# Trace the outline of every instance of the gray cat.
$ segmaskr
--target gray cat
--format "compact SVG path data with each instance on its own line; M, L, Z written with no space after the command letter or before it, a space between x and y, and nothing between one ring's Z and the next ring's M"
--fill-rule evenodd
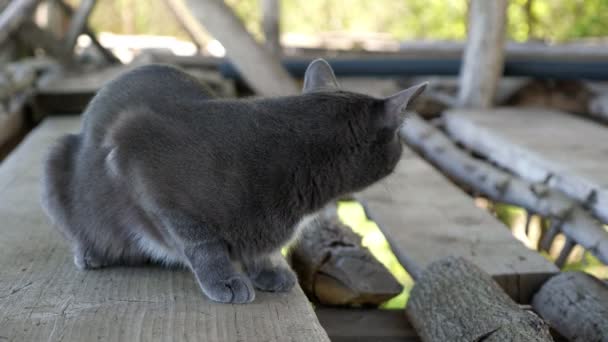
M296 277L280 254L280 248L291 239L300 223L335 198L361 189L391 173L400 158L402 146L397 133L407 103L422 92L426 84L415 86L383 100L339 90L332 70L324 60L315 60L306 70L303 95L288 97L232 100L212 99L198 81L174 67L158 65L140 67L124 74L101 89L85 111L81 133L65 135L52 149L44 165L42 203L47 214L72 245L75 264L83 270L113 265L131 265L152 261L186 266L192 270L202 290L210 299L221 302L244 303L254 300L255 288L265 291L288 291L295 285ZM243 273L237 271L235 264L242 266Z

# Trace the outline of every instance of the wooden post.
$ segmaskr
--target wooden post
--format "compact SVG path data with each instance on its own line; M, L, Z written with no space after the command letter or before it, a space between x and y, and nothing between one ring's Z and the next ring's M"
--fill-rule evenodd
M422 341L484 341L488 342L499 341L553 341L547 325L534 313L521 309L492 279L489 275L473 264L462 258L447 257L431 264L416 281L406 308L407 315Z
M267 49L277 56L281 56L280 29L280 5L279 0L261 0L262 14L262 26L265 37L265 45Z
M16 31L22 23L29 19L40 1L41 0L13 0L0 14L0 46L4 43L12 33Z
M459 107L477 107L486 108L492 105L498 82L503 70L506 11L508 0L472 0L470 6L468 39L464 54L462 67L460 73L458 103Z
M215 37L219 40L226 49L228 57L232 60L247 82L257 93L266 96L294 95L300 92L292 78L282 66L279 59L259 44L255 40L248 32L242 23L222 0L209 0L205 1L193 0L185 0L194 17Z
M566 272L555 276L545 283L535 296L532 303L535 310L556 330L567 339L573 341L605 341L608 336L608 286L601 281L587 274L580 272Z

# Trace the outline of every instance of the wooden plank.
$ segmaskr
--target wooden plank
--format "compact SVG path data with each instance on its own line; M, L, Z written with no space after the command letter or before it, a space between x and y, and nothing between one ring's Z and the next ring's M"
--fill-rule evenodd
M432 262L447 256L461 256L471 261L493 277L514 300L525 303L529 302L531 296L548 277L558 271L555 266L535 252L528 249L511 235L510 231L486 211L475 207L471 198L445 178L437 171L405 146L402 158L392 175L362 192L358 196L364 203L370 216L382 229L398 259L411 274L416 275Z
M215 38L219 40L226 49L227 56L233 61L249 85L258 93L265 96L278 95L294 95L299 93L296 83L282 66L279 59L268 50L264 49L249 33L238 18L224 2L220 0L199 1L195 0L187 0L186 3L194 16Z
M151 266L147 267L111 268L94 271L79 271L73 264L68 245L48 223L38 203L38 194L41 158L50 144L62 133L78 131L79 119L60 117L45 120L0 167L0 263L0 340L17 341L59 340L66 341L155 341L180 340L205 341L330 341L318 321L310 304L298 286L288 294L259 293L254 303L245 305L229 305L210 302L204 297L191 274L184 270L172 270Z
M471 149L524 178L534 182L542 182L548 180L548 185L564 192L570 196L583 202L588 201L593 213L605 223L608 223L608 165L606 161L608 154L608 129L604 126L566 113L550 110L530 108L502 108L491 110L454 110L445 114L447 131L456 139Z
M345 309L326 307L321 306L314 309L322 325L327 332L332 342L419 342L420 340L416 332L407 319L403 310L354 309Z
M496 0L492 1L480 0L470 0L469 29L467 43L464 53L463 64L460 72L458 102L458 107L477 107L486 108L492 106L498 83L503 71L506 13L508 0Z

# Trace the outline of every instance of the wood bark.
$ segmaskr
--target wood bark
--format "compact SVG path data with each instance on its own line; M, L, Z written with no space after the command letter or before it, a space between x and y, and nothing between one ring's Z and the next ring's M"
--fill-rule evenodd
M593 341L608 341L608 285L590 275L580 272L566 272L555 276L545 283L533 299L533 307L551 326L563 336L572 341L588 342Z
M185 0L195 18L225 47L227 55L234 63L246 81L257 93L266 96L294 95L300 92L294 81L281 64L280 60L269 51L256 42L230 8L222 0L209 0L205 1L191 0Z
M496 0L492 1L482 0L472 0L469 14L470 27L463 59L463 64L460 75L460 86L458 98L458 104L462 107L480 107L484 108L492 106L498 82L503 72L505 29L507 0Z
M401 135L409 144L414 146L418 149L434 164L451 177L496 201L512 204L522 207L533 213L549 218L557 223L557 226L562 233L591 252L605 263L608 263L608 233L598 221L575 201L558 191L549 188L542 184L531 183L474 158L459 148L442 132L419 118L416 114L412 114L408 119L401 130Z
M375 259L369 250L361 245L361 237L355 233L347 226L341 223L335 214L335 210L327 209L305 227L296 245L291 249L290 256L291 263L299 278L301 286L310 297L322 304L331 305L351 305L355 304L378 305L402 292L403 288L389 271L379 262Z
M448 257L432 263L417 281L411 293L405 313L423 341L464 341L482 341L486 342L497 341L553 341L546 323L531 311L523 310L493 281L491 277L476 266L462 258Z
M265 47L275 55L280 57L281 53L280 32L280 4L279 0L261 0L262 14L262 26L265 38Z
M0 14L0 46L8 39L8 37L18 29L21 24L28 20L41 0L12 0Z

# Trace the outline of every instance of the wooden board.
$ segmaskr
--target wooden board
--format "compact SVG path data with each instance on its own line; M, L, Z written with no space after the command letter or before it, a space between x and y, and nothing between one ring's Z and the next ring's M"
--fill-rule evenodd
M529 108L501 108L490 110L454 110L446 113L446 126L450 135L465 145L524 178L534 182L542 182L550 177L548 184L581 201L585 201L591 196L596 198L591 204L593 211L603 222L608 223L608 134L608 128L592 121L557 111Z
M162 341L172 340L197 341L330 341L320 325L311 306L299 287L286 294L269 294L259 292L254 303L245 305L231 305L212 303L204 297L191 274L184 270L172 270L156 267L111 268L94 271L79 271L73 264L68 245L49 224L38 203L39 182L42 156L56 136L79 129L79 118L59 117L45 120L0 166L0 266L0 341L39 341L43 340L80 341Z
M403 310L356 309L344 309L320 306L314 309L322 325L326 330L332 342L419 342L420 340L417 334L409 322Z
M471 261L492 276L512 298L519 302L528 303L533 292L551 275L558 271L556 267L537 253L528 249L520 242L513 237L509 229L486 211L475 207L473 200L417 155L405 146L402 158L394 173L379 183L358 194L358 198L362 200L368 211L368 216L376 222L382 230L399 260L414 277L433 261L449 256L461 256Z

